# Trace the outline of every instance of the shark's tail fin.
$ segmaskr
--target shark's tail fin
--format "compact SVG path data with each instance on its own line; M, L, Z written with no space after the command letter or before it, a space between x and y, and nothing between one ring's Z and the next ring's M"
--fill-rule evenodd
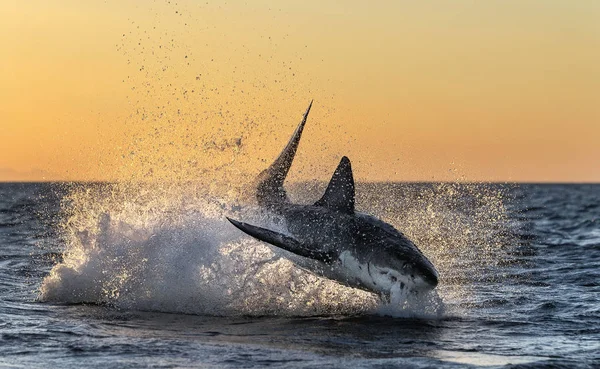
M303 116L302 120L287 144L275 161L267 169L260 173L256 179L256 198L260 206L276 203L288 202L288 199L283 184L294 158L303 130L305 124L312 105L312 100Z

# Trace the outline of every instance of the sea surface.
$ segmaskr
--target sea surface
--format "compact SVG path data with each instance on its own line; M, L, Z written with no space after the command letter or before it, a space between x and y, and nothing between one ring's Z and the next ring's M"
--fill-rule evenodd
M0 366L20 368L165 368L182 367L221 368L460 368L465 367L514 368L600 368L600 184L526 184L364 183L357 185L357 208L387 221L411 237L440 271L440 284L432 294L408 297L392 306L382 304L376 296L326 281L297 268L271 248L240 233L224 220L225 215L250 218L252 207L192 184L155 186L147 184L69 183L0 183ZM296 201L308 203L318 198L324 185L297 184L289 190Z

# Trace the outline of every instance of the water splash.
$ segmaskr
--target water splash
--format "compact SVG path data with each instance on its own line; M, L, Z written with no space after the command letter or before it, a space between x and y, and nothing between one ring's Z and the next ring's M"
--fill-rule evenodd
M38 300L51 302L107 304L116 308L213 315L332 315L376 314L401 317L440 318L445 310L443 300L465 297L464 290L455 286L469 286L469 281L453 278L452 270L462 262L478 268L488 261L486 252L465 252L469 247L480 251L497 248L484 233L491 227L483 215L463 214L455 202L465 200L466 192L456 198L439 196L425 197L422 190L414 197L389 194L385 201L371 201L369 212L382 216L414 239L427 255L431 256L441 273L441 298L436 292L418 295L399 290L392 293L391 304L381 305L377 296L360 290L348 288L300 269L265 245L242 234L225 220L226 215L265 223L256 209L250 206L238 206L232 197L225 194L209 195L201 184L143 184L122 183L76 185L63 200L62 233L65 246L63 261L55 265L42 284ZM482 214L496 214L498 202L481 200L485 205ZM358 193L363 193L362 201L385 191L359 188ZM389 201L402 202L401 212ZM478 241L484 245L466 245L467 241ZM448 248L453 248L453 257L449 257ZM305 201L315 194L304 196ZM450 218L453 228L447 226Z
M376 306L376 299L368 293L343 287L334 282L318 278L293 266L290 262L275 255L269 247L244 236L225 220L225 214L242 211L239 207L228 206L218 198L191 197L198 191L192 186L172 186L168 188L148 188L152 185L144 185L137 191L117 185L98 185L75 189L66 201L71 206L64 225L65 250L63 262L55 266L42 285L39 297L41 301L108 304L119 308L217 315L299 315L354 314Z

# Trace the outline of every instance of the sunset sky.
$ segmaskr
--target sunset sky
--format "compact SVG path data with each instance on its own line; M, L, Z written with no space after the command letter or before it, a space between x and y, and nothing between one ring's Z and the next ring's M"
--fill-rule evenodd
M357 180L429 181L433 180L569 182L600 182L600 0L377 1L255 1L35 0L0 2L0 181L29 180L112 180L148 178L186 180L223 171L244 176L262 170L284 145L312 98L315 102L297 158L293 179L327 179L342 155L350 156Z

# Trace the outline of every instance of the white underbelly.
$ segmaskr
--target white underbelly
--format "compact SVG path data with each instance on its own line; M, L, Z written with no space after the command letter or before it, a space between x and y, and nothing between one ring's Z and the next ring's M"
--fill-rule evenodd
M319 276L334 280L346 286L363 289L376 293L389 293L392 286L388 278L380 274L373 274L373 267L366 263L360 263L348 250L341 254L339 258L331 264L326 264L316 260L303 257L286 252L286 257L299 267Z
M364 289L371 291L372 289L370 285L365 285L361 282L361 278L357 278L353 268L349 268L345 267L343 262L339 259L335 261L331 264L327 264L320 261L304 257L285 251L283 251L285 257L291 261L297 266L314 274L329 279L336 281L346 286Z
M400 274L395 273L396 280L392 280L388 274L389 270L371 264L367 262L361 262L349 251L345 251L341 253L338 259L331 264L327 264L320 261L308 258L302 257L284 250L281 250L284 255L297 266L314 274L333 280L350 287L358 288L379 294L382 293L389 294L394 286L402 288L411 286L413 284L409 278Z

